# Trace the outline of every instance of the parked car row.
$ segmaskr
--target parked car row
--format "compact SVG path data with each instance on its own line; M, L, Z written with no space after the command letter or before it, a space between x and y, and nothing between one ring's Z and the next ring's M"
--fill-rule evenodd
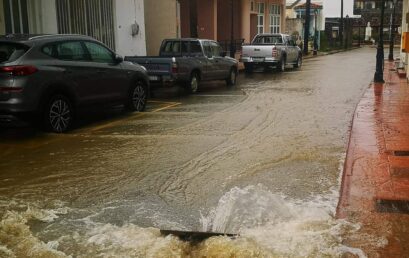
M7 35L0 38L0 124L34 117L36 121L40 120L45 129L59 134L70 130L78 110L85 107L99 105L114 105L123 104L128 110L141 112L145 110L150 87L178 84L182 83L188 92L195 93L199 88L199 81L225 80L228 86L236 85L238 71L238 61L227 56L218 43L212 40L192 39L164 39L158 57L141 57L135 56L123 58L98 41L88 36L74 35ZM288 34L258 35L250 46L244 46L241 60L245 65L247 72L252 72L254 65L275 65L282 71L288 63L298 68L301 64L300 50L294 47Z

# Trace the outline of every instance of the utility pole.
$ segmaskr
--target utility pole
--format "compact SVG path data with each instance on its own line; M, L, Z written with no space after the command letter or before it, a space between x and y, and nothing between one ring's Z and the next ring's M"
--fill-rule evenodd
M344 4L344 0L341 0L341 15L339 27L339 30L340 44L341 49L343 45L343 30L344 22L343 18Z
M390 40L389 53L388 60L391 61L395 60L394 59L393 55L394 41L394 27L395 13L397 0L393 0L393 10L391 14L390 21L390 27L389 42Z
M377 49L376 62L376 71L374 77L374 81L378 83L384 83L383 75L384 61L384 52L383 31L384 22L385 4L385 0L381 0L381 17L379 29L379 40Z
M311 4L311 0L306 0L306 9L305 18L304 35L304 55L308 55L308 42L309 38L310 20L310 14Z
M231 39L230 46L230 57L235 58L235 53L236 51L234 43L234 0L231 0L231 36L230 41Z

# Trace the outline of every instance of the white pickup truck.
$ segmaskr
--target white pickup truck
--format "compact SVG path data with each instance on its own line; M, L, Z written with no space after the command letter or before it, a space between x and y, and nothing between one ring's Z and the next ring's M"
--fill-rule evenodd
M245 71L249 73L253 72L254 67L259 66L267 67L274 66L278 71L283 72L287 65L293 65L295 69L302 66L302 52L290 35L282 34L260 34L255 37L250 45L244 45L242 49L242 53L240 61L244 63Z

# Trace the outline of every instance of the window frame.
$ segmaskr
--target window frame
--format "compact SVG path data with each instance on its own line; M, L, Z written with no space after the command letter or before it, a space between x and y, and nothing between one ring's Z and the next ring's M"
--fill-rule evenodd
M86 47L83 42L84 42L84 40L76 39L72 39L70 40L56 41L47 43L42 46L41 47L41 53L47 56L61 61L72 62L91 62L91 57ZM63 44L67 43L71 43L72 42L76 42L80 43L81 47L83 50L85 59L81 60L72 60L64 59L60 58L58 53L57 46ZM50 55L46 53L45 54L44 48L48 47L51 46L52 46L52 53L53 51L55 55Z
M89 58L89 62L97 63L108 64L115 64L115 58L116 54L108 47L101 43L97 41L87 40L81 40L83 47L83 49L84 47ZM92 58L92 56L88 49L88 48L85 43L87 43L85 42L96 44L94 45L98 45L101 47L105 49L111 54L112 62L102 62L94 61Z
M265 3L259 2L257 4L257 33L259 34L263 34L265 30L264 31L265 21ZM262 9L262 13L261 10L261 8ZM262 21L262 23L259 22ZM261 20L259 19L262 18ZM261 7L262 5L262 8Z
M270 4L269 7L269 22L270 33L277 34L279 34L281 30L281 6L280 4Z

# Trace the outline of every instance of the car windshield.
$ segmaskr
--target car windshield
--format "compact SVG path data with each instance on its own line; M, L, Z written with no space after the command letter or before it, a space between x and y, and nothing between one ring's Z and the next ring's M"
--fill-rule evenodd
M12 43L10 43L0 42L0 63L12 62L16 60L22 56L23 54L27 52L28 48L28 47L23 45Z
M283 40L281 36L279 35L266 35L264 36L257 36L253 42L253 44L257 45L272 44L282 44L283 42Z

